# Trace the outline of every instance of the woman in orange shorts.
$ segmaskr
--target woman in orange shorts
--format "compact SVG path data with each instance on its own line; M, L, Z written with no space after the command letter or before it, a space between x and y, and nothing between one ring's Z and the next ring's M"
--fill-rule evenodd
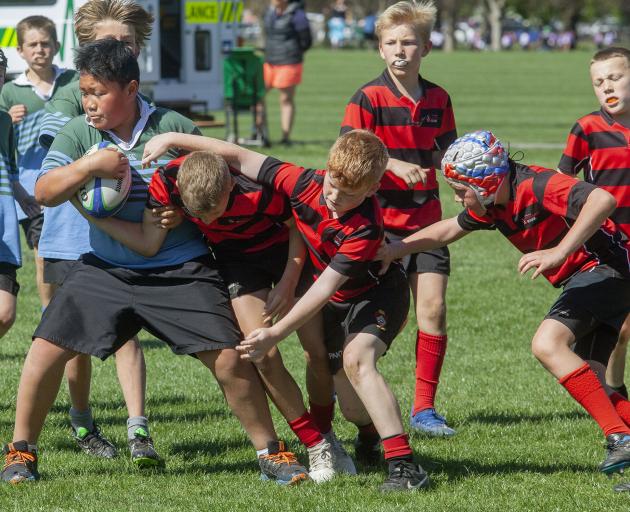
M264 78L267 89L275 88L279 90L280 96L282 144L290 144L290 134L295 115L295 105L294 100L296 86L301 82L303 63L303 54L312 44L311 34L309 24L305 14L298 2L286 0L272 0L264 19L264 23L266 39L264 73Z

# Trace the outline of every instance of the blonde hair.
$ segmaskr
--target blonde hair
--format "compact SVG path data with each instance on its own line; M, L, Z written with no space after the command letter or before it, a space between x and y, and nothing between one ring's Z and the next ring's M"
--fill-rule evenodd
M380 41L382 31L399 25L408 24L412 25L417 33L424 42L429 42L431 33L435 24L437 15L437 8L432 0L424 0L419 2L404 0L390 6L378 17L375 28L376 35Z
M352 130L339 137L330 149L327 165L327 170L334 179L344 188L357 189L379 182L385 171L389 156L386 148L382 141L373 133L367 130Z
M212 211L216 208L230 191L230 174L227 164L223 158L209 151L195 151L186 157L179 169L177 176L177 184L181 198L186 208L192 213L203 213Z
M130 0L90 0L77 10L74 19L75 32L80 46L94 40L94 27L105 20L112 20L133 27L137 46L143 48L151 35L154 17L141 6Z
M27 30L34 29L40 30L48 34L51 40L55 43L58 41L55 23L50 19L44 16L38 15L34 15L25 18L18 22L16 29L18 47L22 47L24 40L24 35Z
M609 47L596 52L590 62L591 65L596 62L604 61L609 59L617 57L621 57L626 59L626 63L630 68L630 52L627 48L621 47Z

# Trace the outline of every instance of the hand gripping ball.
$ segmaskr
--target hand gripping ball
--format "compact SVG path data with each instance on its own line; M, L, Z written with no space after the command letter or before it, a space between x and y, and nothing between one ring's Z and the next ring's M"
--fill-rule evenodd
M113 215L123 207L128 197L131 186L131 174L129 171L123 178L115 179L111 179L96 177L90 180L80 187L76 194L79 201L84 210L93 217L102 218ZM89 148L85 155L90 155L101 149L111 148L117 150L119 148L114 144L107 141L103 141Z

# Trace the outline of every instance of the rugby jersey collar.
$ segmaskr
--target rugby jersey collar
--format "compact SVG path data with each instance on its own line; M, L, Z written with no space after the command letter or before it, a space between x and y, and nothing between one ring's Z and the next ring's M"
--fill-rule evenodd
M630 127L626 126L623 124L619 123L607 112L603 109L600 109L599 113L602 118L607 122L609 126L612 126L616 124L626 133L630 130Z
M64 68L60 68L54 64L53 66L54 74L53 83L49 93L47 94L41 93L28 78L25 71L20 74L13 82L16 86L22 86L31 87L34 93L40 98L45 101L48 101L51 97L55 90L57 79L67 70Z
M614 125L616 121L614 119L611 115L602 108L599 112L601 116L610 126Z
M389 69L385 69L380 77L386 86L392 93L395 96L399 99L404 99L404 101L413 102L404 96L399 90L393 80L388 70ZM428 87L426 82L419 73L418 79L420 86L422 90L422 95L420 99L414 104L418 104L426 98L427 92Z
M137 100L140 111L140 116L138 121L134 127L130 141L127 142L119 138L116 134L109 130L104 130L111 138L114 143L124 151L130 151L138 141L152 113L156 110L155 106L148 103L139 96L138 95ZM94 127L86 114L85 119L89 126Z

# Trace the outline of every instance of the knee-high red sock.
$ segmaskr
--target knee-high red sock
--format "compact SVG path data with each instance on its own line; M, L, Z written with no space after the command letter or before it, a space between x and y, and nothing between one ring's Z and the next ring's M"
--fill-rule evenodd
M619 416L623 420L626 425L630 427L630 402L624 396L619 393L615 392L609 398Z
M420 331L417 332L416 355L416 377L415 398L414 402L413 413L429 408L433 408L442 366L446 351L447 345L447 335L433 335Z
M302 444L303 444L308 448L317 444L323 439L319 430L310 413L307 411L300 417L288 423L290 427Z
M614 433L628 433L630 429L626 426L608 397L597 377L586 362L584 365L561 378L559 382L571 395L589 414L599 425L603 431L605 436Z
M311 416L321 433L328 433L332 428L332 418L333 420L335 402L333 400L330 404L322 405L309 402Z
M384 459L389 460L395 458L401 458L406 459L412 457L412 451L409 443L407 434L400 434L384 438L382 442L384 453Z

